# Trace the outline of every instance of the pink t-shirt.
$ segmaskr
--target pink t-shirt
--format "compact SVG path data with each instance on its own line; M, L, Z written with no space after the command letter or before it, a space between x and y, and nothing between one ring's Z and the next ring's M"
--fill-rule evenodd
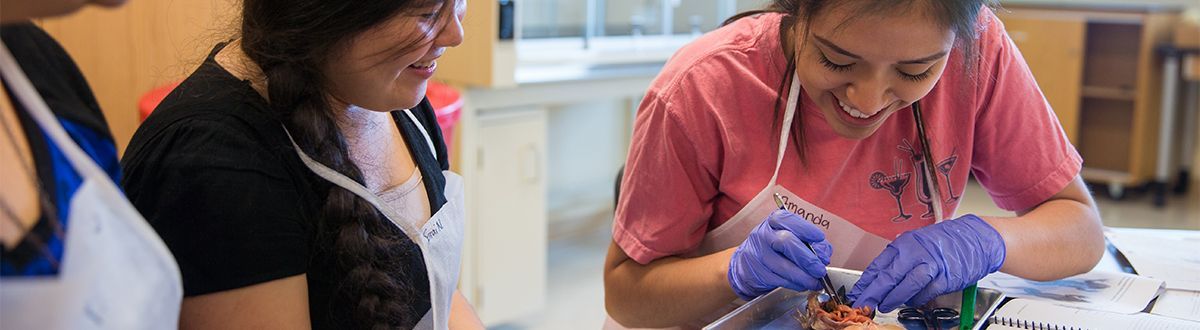
M696 250L705 234L727 221L767 185L774 168L782 113L774 110L781 81L790 77L779 41L780 14L763 14L742 19L705 35L676 53L649 89L639 109L615 217L614 240L633 260L644 264L661 257L685 254ZM1071 145L1020 54L993 13L986 9L981 15L980 62L974 79L963 76L961 56L953 56L938 84L921 100L943 200L960 196L972 172L999 207L1013 211L1032 208L1063 189L1080 172L1082 159ZM915 121L910 110L897 111L871 136L862 140L843 139L829 127L816 105L805 95L795 115L804 125L807 164L802 166L796 145L789 142L777 182L803 199L888 240L910 230L934 223L929 208L919 197L921 184L914 168L913 153L920 153ZM895 197L882 183L886 177L909 172L910 179ZM943 203L945 215L954 214L958 199ZM901 212L912 217L893 221Z

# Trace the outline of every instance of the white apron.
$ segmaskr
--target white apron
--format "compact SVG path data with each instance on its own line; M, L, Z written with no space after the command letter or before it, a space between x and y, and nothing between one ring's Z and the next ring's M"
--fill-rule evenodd
M452 298L455 292L459 277L461 254L464 235L465 211L463 182L460 176L450 171L442 171L446 179L445 194L447 202L440 210L429 219L403 219L389 207L385 207L379 197L357 182L334 170L310 158L292 140L293 146L300 158L311 171L329 181L352 192L370 203L407 236L421 248L428 274L431 296L431 308L416 325L414 329L448 329L449 316ZM435 156L436 152L432 140L421 124L409 110L404 110L405 114L421 131Z
M62 259L58 276L18 277L3 278L0 284L0 324L5 329L169 329L178 327L182 288L180 272L170 251L107 175L69 136L15 61L5 45L0 50L0 70L10 86L15 98L20 100L36 123L63 152L75 171L79 173L83 181L71 198Z
M827 240L834 248L829 266L859 270L865 269L886 247L890 240L868 232L841 217L834 214L804 200L777 183L780 168L789 139L792 123L796 114L801 91L798 76L794 75L791 84L777 151L777 160L773 175L764 188L736 214L720 226L706 234L699 248L688 256L700 256L710 254L740 245L754 228L779 207L775 203L773 195L779 193L786 209L803 217L825 231Z
M774 200L774 194L778 193L784 202L784 207L810 221L826 232L826 240L834 247L830 266L860 270L865 269L891 241L874 234L867 232L856 225L834 214L804 200L777 183L780 168L788 142L793 120L796 114L801 91L798 76L794 74L788 96L777 154L777 159L773 175L762 190L738 212L723 224L705 235L698 249L683 256L688 257L697 257L711 254L740 245L748 237L749 233L778 208ZM688 327L699 327L712 322L744 303L737 300L730 305L702 319L692 323ZM609 317L606 321L604 329L625 329Z

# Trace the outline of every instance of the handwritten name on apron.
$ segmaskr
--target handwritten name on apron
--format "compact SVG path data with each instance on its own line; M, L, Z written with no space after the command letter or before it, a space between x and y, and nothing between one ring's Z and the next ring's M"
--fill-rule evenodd
M423 231L422 235L427 241L437 236L444 228L441 219L437 219L432 226L429 226Z
M791 196L785 195L780 195L783 202L783 207L787 210L798 215L814 224L814 225L819 226L827 230L830 228L830 221L825 218L826 214L823 212L819 212L815 210L811 210L811 211L791 200Z

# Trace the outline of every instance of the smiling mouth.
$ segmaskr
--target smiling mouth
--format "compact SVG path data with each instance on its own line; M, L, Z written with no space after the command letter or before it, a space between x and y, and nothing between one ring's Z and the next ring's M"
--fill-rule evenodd
M872 116L858 110L846 104L840 100L837 101L842 110L851 116L856 118L865 119L872 117Z
M844 102L839 98L831 93L839 108L848 115L853 118L858 119L869 119L881 113L885 112L886 109L875 113L874 115L863 112L849 105Z
M433 67L436 66L436 60L430 60L428 61L423 61L414 63L409 66L415 68L420 69L428 69Z

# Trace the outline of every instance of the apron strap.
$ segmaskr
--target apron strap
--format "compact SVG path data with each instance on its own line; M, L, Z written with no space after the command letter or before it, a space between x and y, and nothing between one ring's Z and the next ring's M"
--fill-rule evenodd
M934 184L933 179L927 179L926 182L927 189L929 189L931 193L930 197L932 200L934 215L934 223L936 224L948 219L945 218L943 212L941 196L937 186ZM925 164L925 168L926 176L932 175L936 175L933 170L933 164ZM946 184L950 184L948 181Z
M797 106L799 98L800 88L798 81L798 74L794 73L792 80L784 115L784 121L781 129L779 142L777 152L777 159L773 174L767 187L774 187L778 178L779 172L786 149L788 139L790 135L790 129L795 116Z
M404 112L407 116L413 123L423 135L428 145L429 149L435 160L437 160L437 151L433 142L430 135L420 122L411 111L411 109L405 109Z
M71 165L83 178L111 180L106 173L75 142L65 130L18 64L6 45L0 42L0 72L9 85L16 99L20 100L27 112L38 125L50 138L64 154Z
M925 156L924 167L920 170L924 172L926 178L925 183L926 189L930 191L930 198L933 205L934 221L935 224L947 220L944 216L940 191L935 183L935 175L937 175L935 168L936 165L932 163L936 158L932 153L933 149L928 136L924 136L924 139L919 139L923 149L927 150L930 154ZM919 100L911 104L911 109L914 113L914 118L916 118L916 124L919 132L927 132L924 127L922 116L920 111L921 105ZM949 185L950 183L948 179L945 184Z
M367 188L343 174L332 169L311 158L305 153L300 148L286 127L282 127L297 154L308 168L319 176L342 188L346 189L365 200L379 211L391 222L402 230L415 243L423 245L422 241L418 237L419 231L408 223L400 220L399 215L392 212L390 208L383 207L383 204L376 195L370 192Z

